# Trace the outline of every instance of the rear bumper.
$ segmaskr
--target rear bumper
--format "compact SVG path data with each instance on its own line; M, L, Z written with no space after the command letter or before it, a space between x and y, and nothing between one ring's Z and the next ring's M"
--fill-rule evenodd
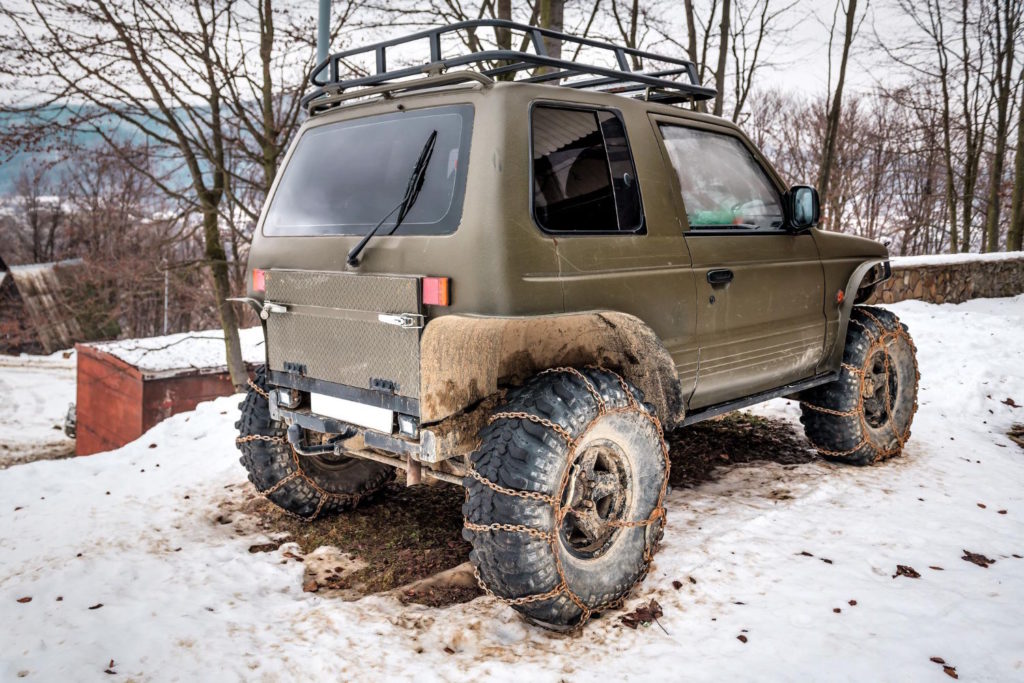
M304 429L324 434L344 434L354 430L362 436L363 442L367 448L383 451L399 457L430 464L441 462L445 457L439 452L438 441L431 430L421 429L417 440L396 436L317 414L306 408L287 409L278 405L275 392L270 392L270 410L272 419L283 421L290 425L297 424ZM415 400L331 383L289 374L271 372L269 386L274 387L286 387L306 392L313 391L365 403L410 415L418 415L418 405Z
M314 392L390 410L419 418L420 414L419 400L372 389L365 389L312 378L292 373L269 370L268 383L273 386L290 388L305 392Z

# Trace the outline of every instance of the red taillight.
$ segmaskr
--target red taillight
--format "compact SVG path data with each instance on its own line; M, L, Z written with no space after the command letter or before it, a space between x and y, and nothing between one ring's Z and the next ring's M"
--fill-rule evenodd
M424 277L422 281L422 295L423 303L429 305L448 306L450 303L450 279L446 277Z
M253 269L252 274L252 288L254 292L265 292L266 288L266 271L261 269Z

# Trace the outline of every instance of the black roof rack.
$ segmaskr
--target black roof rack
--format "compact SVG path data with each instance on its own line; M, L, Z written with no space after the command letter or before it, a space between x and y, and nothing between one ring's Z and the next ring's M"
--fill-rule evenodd
M314 68L309 81L317 89L302 98L302 103L312 115L347 98L387 92L391 83L395 89L415 89L409 81L395 81L425 74L437 75L453 67L468 66L489 79L464 78L488 83L494 77L514 78L520 72L545 68L543 72L530 75L516 82L543 83L554 82L565 87L623 94L641 91L646 99L672 103L700 101L713 98L717 91L700 85L695 65L690 61L504 20L483 19L456 23L332 54ZM487 27L525 33L524 49L490 49L446 56L442 55L442 37L447 34ZM577 52L584 47L606 51L614 57L615 67L606 67L549 56L543 38L561 40L563 52L575 45ZM388 70L388 49L418 41L428 41L430 58L429 62ZM356 56L371 54L375 57L375 73L345 79L341 77L343 61ZM630 66L630 57L664 63L668 68L649 71L635 71ZM423 87L433 87L430 78L423 80Z

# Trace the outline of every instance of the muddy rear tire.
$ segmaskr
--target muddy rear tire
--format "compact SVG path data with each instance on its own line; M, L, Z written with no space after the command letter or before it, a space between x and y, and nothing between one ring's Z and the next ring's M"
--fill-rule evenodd
M271 419L266 392L265 368L259 367L253 381L258 390L251 387L240 406L241 416L235 426L239 434L237 445L242 454L240 461L247 471L250 482L273 503L285 511L308 520L354 508L360 501L382 489L395 476L391 467L371 461L349 457L317 458L296 455L286 439L286 424Z
M470 456L477 477L466 477L465 538L474 545L470 557L484 586L537 624L562 630L581 624L593 612L616 605L645 575L662 533L664 522L662 503L667 484L668 466L661 429L639 391L608 371L589 369L578 372L553 371L537 376L511 392L481 434L481 447ZM642 525L622 526L617 523L636 521Z
M918 374L915 346L906 328L893 313L877 307L857 306L852 311L840 375L837 380L804 393L801 397L802 417L806 435L822 456L833 461L862 466L877 463L900 454L910 434L910 428L917 406Z

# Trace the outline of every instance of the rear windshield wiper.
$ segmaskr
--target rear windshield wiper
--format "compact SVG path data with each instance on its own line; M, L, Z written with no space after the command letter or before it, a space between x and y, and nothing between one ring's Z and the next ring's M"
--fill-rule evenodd
M354 267L358 265L360 253L385 222L389 218L397 211L398 215L394 224L388 234L393 234L408 214L416 200L425 180L425 172L430 160L437 136L437 131L433 130L425 143L413 169L402 201L391 210L349 251L347 257L347 264Z

